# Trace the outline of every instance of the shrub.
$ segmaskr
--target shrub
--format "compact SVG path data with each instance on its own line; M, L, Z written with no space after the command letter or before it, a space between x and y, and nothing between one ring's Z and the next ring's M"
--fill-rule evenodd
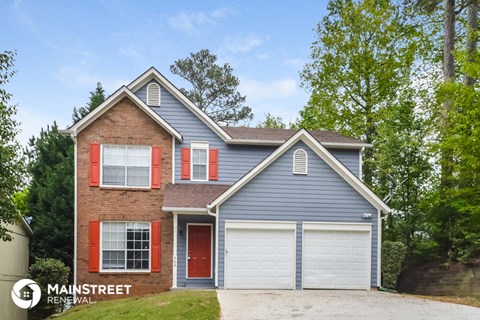
M47 292L48 284L53 285L57 284L60 286L67 285L70 271L70 268L66 266L62 261L50 258L40 259L37 258L35 263L29 269L28 277L35 281L40 286L42 295L40 301L37 306L33 308L30 312L35 317L45 318L63 309L63 305L49 304L47 300L48 297Z
M384 241L382 245L382 263L383 287L395 289L397 285L397 280L401 270L405 256L406 252L406 247L403 243L399 242L389 241Z

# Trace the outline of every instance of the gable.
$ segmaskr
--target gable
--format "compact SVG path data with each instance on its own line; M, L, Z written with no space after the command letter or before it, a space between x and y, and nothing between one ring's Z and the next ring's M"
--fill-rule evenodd
M188 109L193 114L207 126L220 138L224 141L230 140L231 139L230 135L201 110L196 106L177 88L157 70L153 66L129 84L128 88L136 93L139 89L143 89L138 94L145 96L144 89L146 93L145 85L150 83L153 81L161 85L161 91L169 93L178 100L178 102Z
M181 142L183 139L179 132L175 129L167 122L164 119L154 112L141 100L126 87L122 85L122 87L106 99L103 103L65 131L63 132L77 136L79 132L87 127L106 112L123 99L127 98L131 103L137 107L164 129Z
M259 174L266 169L293 146L301 140L320 158L344 180L349 185L354 189L366 200L376 208L384 213L388 213L392 210L377 196L357 177L349 170L309 133L306 130L302 129L293 136L248 173L233 185L227 191L212 202L209 206L211 208L222 204L240 190Z
M274 211L278 214L311 216L326 215L334 221L342 214L350 215L355 214L358 221L362 221L361 216L363 212L369 212L375 215L377 210L356 190L349 184L308 146L303 141L299 141L290 148L222 204L222 216L227 207L251 207L246 211L256 215L265 212L270 212ZM298 148L306 151L308 158L308 171L306 175L300 174L293 174L293 155Z
M215 132L187 107L167 90L164 86L154 79L152 79L135 92L135 93L140 99L146 103L147 95L147 86L153 82L160 85L161 105L158 107L150 107L154 112L164 119L181 133L184 138L184 142L188 143L193 140L200 141L205 141L224 142Z

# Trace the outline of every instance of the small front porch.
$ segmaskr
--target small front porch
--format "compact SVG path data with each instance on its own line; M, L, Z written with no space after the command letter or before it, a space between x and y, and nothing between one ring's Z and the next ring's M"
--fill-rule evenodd
M228 189L230 185L210 184L190 184L181 183L177 184L167 184L162 209L167 212L172 212L173 216L173 273L172 289L189 288L216 288L218 284L216 272L217 264L217 240L218 230L216 229L217 219L216 213L208 210L208 204Z
M174 250L174 279L172 288L215 288L215 240L215 217L208 215L201 215L179 214L173 214L177 221L176 231L174 235L176 239L176 250Z

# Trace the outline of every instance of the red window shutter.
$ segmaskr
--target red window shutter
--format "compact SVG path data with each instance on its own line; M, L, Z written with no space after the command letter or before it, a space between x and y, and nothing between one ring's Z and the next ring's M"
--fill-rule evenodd
M218 149L210 149L209 152L209 180L218 180Z
M90 144L90 176L89 185L93 187L99 187L100 183L100 144L99 144L94 143Z
M89 272L99 272L100 258L100 245L99 247L100 239L100 221L89 221Z
M160 245L161 241L161 223L157 221L152 221L151 224L151 272L160 272L160 268L161 264L160 265L161 249Z
M159 146L152 146L152 171L151 184L151 188L156 189L160 189L161 187L161 147Z
M185 179L189 180L190 178L190 156L191 152L190 148L182 148L181 151L181 179Z

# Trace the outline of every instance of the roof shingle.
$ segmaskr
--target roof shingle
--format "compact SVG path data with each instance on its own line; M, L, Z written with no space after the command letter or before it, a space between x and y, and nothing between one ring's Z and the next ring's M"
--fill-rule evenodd
M208 204L228 189L231 185L213 184L168 184L166 187L164 196L163 207L174 208L206 208Z
M252 140L267 140L284 142L299 130L293 129L261 128L235 127L228 127L224 126L222 127L233 139ZM363 141L342 135L334 132L326 131L311 130L308 132L321 143L337 143L360 144L365 144Z

